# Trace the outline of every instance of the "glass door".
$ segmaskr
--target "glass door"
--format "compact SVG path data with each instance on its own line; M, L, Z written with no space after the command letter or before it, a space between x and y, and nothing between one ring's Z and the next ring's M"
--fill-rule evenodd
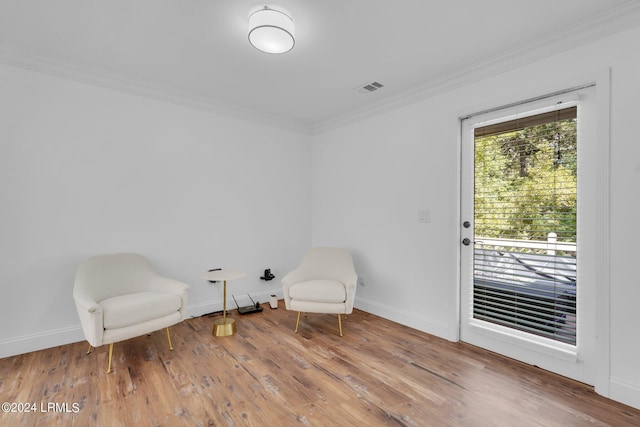
M581 209L579 183L589 181L581 176L583 169L578 166L583 148L583 131L589 128L581 121L589 118L585 105L586 95L567 94L559 98L547 99L463 120L462 180L461 307L461 338L465 341L588 383L591 374L585 369L584 357L592 346L593 330L581 330L589 327L594 314L593 305L588 303L593 294L593 283L583 283L584 274L578 274L578 266L582 269L582 250L578 249Z

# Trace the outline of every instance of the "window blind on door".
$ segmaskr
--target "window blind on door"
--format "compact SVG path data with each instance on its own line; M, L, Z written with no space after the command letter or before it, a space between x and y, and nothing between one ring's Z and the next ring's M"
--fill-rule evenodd
M474 279L473 312L474 318L571 344L576 344L577 245L577 106L488 125L474 129Z

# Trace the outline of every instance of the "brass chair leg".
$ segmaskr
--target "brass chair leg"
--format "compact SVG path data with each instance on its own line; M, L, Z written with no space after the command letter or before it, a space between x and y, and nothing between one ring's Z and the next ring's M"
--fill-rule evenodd
M343 337L342 324L341 320L341 316L342 315L338 314L338 318L339 328L340 336Z
M109 346L108 364L108 368L107 373L108 374L112 372L111 368L112 366L112 358L113 348L113 344L112 342Z
M169 328L167 326L166 330L167 338L169 343L169 347L170 351L173 351L174 348L173 348L171 339L170 334Z
M86 353L87 355L90 354L91 354L93 348L91 344L89 344L89 347Z
M295 333L298 333L298 329L299 325L301 312L298 312L296 324L295 331Z

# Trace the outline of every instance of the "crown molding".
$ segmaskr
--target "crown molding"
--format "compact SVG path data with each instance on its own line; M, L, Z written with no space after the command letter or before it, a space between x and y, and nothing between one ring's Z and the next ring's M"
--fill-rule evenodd
M303 123L278 116L228 103L223 103L215 99L184 91L174 88L84 65L47 56L43 54L22 49L4 46L0 46L0 64L7 65L101 87L182 106L208 111L213 113L246 121L256 122L305 134L310 134L310 127Z
M488 59L456 72L440 76L396 94L328 119L311 124L307 124L265 112L223 102L216 99L112 72L52 57L36 52L0 45L0 63L106 88L130 94L197 109L254 123L260 123L309 135L318 134L404 106L409 105L474 82L499 74L640 25L640 1L630 0L619 7L539 40L523 45L511 51Z
M430 98L434 96L520 67L635 27L640 26L640 2L632 0L613 10L567 28L562 31L521 46L511 51L490 58L459 71L447 74L410 88L402 92L379 100L335 117L311 125L311 134L316 135L383 113Z

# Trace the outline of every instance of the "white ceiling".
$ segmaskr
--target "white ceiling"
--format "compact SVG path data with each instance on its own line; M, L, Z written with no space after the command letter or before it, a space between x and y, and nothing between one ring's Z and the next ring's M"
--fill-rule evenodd
M280 0L276 3L262 3L252 0L0 0L0 62L52 71L66 69L67 75L100 76L102 83L108 80L130 87L144 87L145 92L164 93L167 98L189 99L221 109L266 117L309 129L320 128L356 112L460 77L501 71L497 64L514 64L513 58L531 55L545 56L607 34L640 24L640 1L633 0ZM281 55L269 55L255 50L247 41L247 20L249 11L265 4L283 7L291 13L296 24L296 45L291 52ZM363 94L353 89L372 80L386 85L376 92Z

